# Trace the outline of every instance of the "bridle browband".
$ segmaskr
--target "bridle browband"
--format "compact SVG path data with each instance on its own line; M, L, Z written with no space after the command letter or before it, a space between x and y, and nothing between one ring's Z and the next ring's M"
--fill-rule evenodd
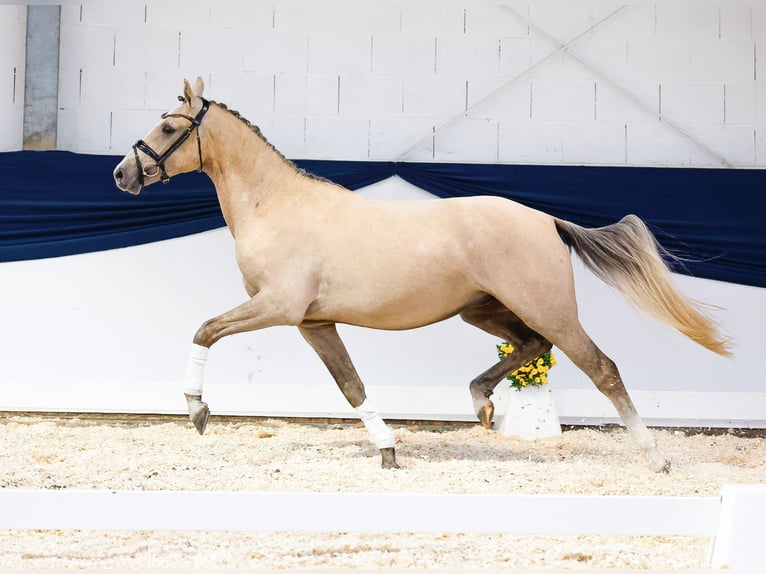
M159 172L162 183L167 183L170 178L165 167L165 162L189 137L193 131L197 131L197 143L199 158L199 167L197 171L202 171L203 167L200 136L198 128L210 105L208 100L202 97L202 107L195 117L178 113L166 113L161 116L162 119L173 117L180 117L189 120L190 124L180 136L161 156L142 140L138 140L132 147L138 172L139 185L144 186L144 177L155 177ZM150 172L142 165L138 152L139 150L151 158L154 162L154 171ZM185 101L180 95L178 100Z

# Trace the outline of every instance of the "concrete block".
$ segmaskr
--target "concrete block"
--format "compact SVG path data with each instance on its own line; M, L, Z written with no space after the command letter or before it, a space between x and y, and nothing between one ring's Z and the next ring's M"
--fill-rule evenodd
M265 137L282 153L288 158L294 159L307 157L305 151L306 134L307 122L305 116L287 115L273 115L261 124L259 124Z
M130 150L132 145L139 139L144 138L154 125L160 121L158 110L115 110L111 115L111 143L110 152L116 155L127 154ZM59 125L61 125L61 114L59 120Z
M280 114L296 115L327 114L338 114L338 76L310 74L306 75L281 74L275 76L274 85L274 112Z
M468 85L468 116L477 118L498 119L526 119L530 117L531 91L531 81L524 79L509 80L491 78L485 79L469 80Z
M520 76L528 71L533 66L532 53L532 41L527 37L521 37L517 38L501 38L499 42L499 53L498 72L499 76L508 79L512 79Z
M306 85L307 79L306 75L296 74L280 74L275 76L274 87L274 112L279 114L300 115L305 115L306 111L306 104L307 90Z
M597 76L583 64L567 52L556 52L554 48L539 49L539 42L534 42L532 49L532 63L534 67L523 76L534 80L559 81L594 81Z
M676 81L691 79L691 65L693 46L688 42L683 42L675 40L652 40L644 41L628 41L627 48L627 65L626 76L633 80L666 81Z
M177 29L185 29L191 27L196 27L200 28L209 26L210 22L211 3L207 0L164 0L160 2L151 2L146 5L146 22L150 24L167 26Z
M65 3L61 5L60 18L61 24L66 23L68 24L73 23L79 23L81 18L81 6L78 4L73 4Z
M754 87L755 89L755 122L759 125L766 125L766 82L757 82Z
M77 14L79 22L88 25L96 25L121 27L125 25L132 24L144 23L148 9L148 5L136 2L103 3L95 2L89 2L73 6L79 14ZM76 15L70 13L68 17ZM62 12L62 21L65 16Z
M340 35L324 35L310 36L308 42L308 64L307 69L310 73L331 74L360 74L369 73L371 69L372 53L372 36L365 34L348 33Z
M756 63L754 45L751 41L730 41L716 40L696 44L691 56L691 79L696 80L723 82L738 82L753 81Z
M711 166L716 163L706 152L666 124L659 122L651 122L647 123L629 123L627 129L626 152L628 165L669 166Z
M655 4L647 2L638 2L626 4L622 2L606 1L602 0L593 4L593 22L599 24L592 34L587 35L577 42L583 41L591 37L603 37L611 41L618 40L624 42L638 40L645 40L655 36Z
M104 110L97 110L79 106L72 108L60 109L58 116L58 126L57 149L71 151L78 153L92 153L103 154L112 152L111 138L112 130L112 119L111 112ZM116 155L127 152L120 149L115 151Z
M231 29L251 34L259 34L266 30L274 28L275 18L275 4L270 2L237 2L235 10L230 2L221 2L215 3L211 2L209 7L210 21L210 27Z
M413 77L404 79L404 115L411 116L449 119L466 111L466 81L458 79L437 77Z
M210 84L206 88L206 97L224 103L232 109L238 110L243 116L253 121L265 115L273 113L274 109L274 96L275 76L253 72L238 72L212 72Z
M387 119L373 118L370 123L370 159L377 160L428 161L433 160L433 122L426 118L393 118Z
M722 123L724 118L724 94L723 83L713 82L666 82L661 84L660 99L660 110L663 116L677 123L697 124L704 123Z
M0 65L0 114L2 109L15 104L17 93L16 83L20 81L23 88L23 72L20 78L18 71L14 71L13 66ZM23 106L23 96L22 99L21 97ZM23 94L23 90L20 92Z
M306 126L306 144L304 152L306 158L352 160L366 160L369 156L369 120L336 116L315 116L307 118Z
M308 74L306 77L306 112L309 116L314 115L336 115L339 113L340 99L340 88L341 84L340 77L336 75Z
M658 38L678 41L701 40L711 40L719 38L719 4L714 2L698 2L688 0L679 2L664 2L656 4L656 34Z
M756 155L754 132L753 127L748 125L697 125L689 127L695 138L702 142L715 153L726 160L731 165L737 167L755 167Z
M358 76L341 76L340 82L339 112L347 117L385 118L401 116L403 108L403 91L404 83L403 79L398 77L370 75Z
M596 119L600 121L608 121L624 123L654 121L658 120L659 100L659 85L651 82L620 82L613 84L604 80L598 80L595 89Z
M114 63L121 69L133 68L143 70L147 69L170 70L176 70L179 65L180 44L179 30L160 26L151 25L143 24L127 24L116 28L115 51Z
M21 53L24 54L25 34L26 36L27 8L25 4L19 5L0 5L0 45L15 52L21 49Z
M627 40L604 33L597 33L583 38L570 48L568 55L577 57L609 78L616 80L621 80L627 78L628 58L628 45Z
M436 47L435 38L424 34L403 33L401 34L381 34L373 36L371 42L371 71L376 74L407 76L421 76L434 73L435 67Z
M761 168L766 167L766 127L759 127L754 130L755 162L755 167Z
M24 82L24 69L14 71L12 66L0 65L0 124L3 128L0 132L0 151L14 151L22 149L23 143Z
M401 4L401 28L403 32L420 34L434 37L451 34L456 35L465 33L467 16L467 9L461 0L445 0L438 3L438 10L429 2L406 2Z
M755 83L724 84L724 122L727 124L735 124L754 125L756 121L757 89Z
M498 158L498 143L499 125L497 120L478 118L465 118L452 125L435 133L435 151L434 158L438 161L465 162L496 162Z
M557 41L563 44L568 42L581 34L595 24L593 13L592 3L585 0L576 0L572 1L562 0L553 0L555 1L529 3L529 19ZM531 35L539 34L533 27L530 31Z
M521 37L528 39L530 33L528 24L516 14L520 13L524 16L528 16L528 5L518 8L510 5L487 2L466 2L465 7L465 33L484 35L488 37L505 38Z
M751 30L752 24L752 9L755 8L748 3L724 3L720 5L720 20L719 25L720 39L729 41L744 40L752 40Z
M752 39L757 41L762 40L766 40L766 6L761 3L754 3L750 5L751 11L751 35Z
M115 65L115 51L117 32L115 27L93 26L74 24L65 24L62 21L60 33L60 54L59 58L60 66L67 67L81 68L91 65L102 66Z
M626 159L626 130L624 124L613 122L594 122L579 122L566 125L562 131L562 161L567 164L616 165L624 164Z
M83 68L79 74L79 102L84 111L91 110L140 109L144 108L144 74L141 70L134 68L121 69L114 66L88 66ZM75 79L74 74L69 77Z
M178 106L177 96L183 94L183 83L185 79L192 81L201 74L207 86L210 82L210 75L198 69L178 69L164 70L160 68L150 67L144 71L144 105L142 109L155 110L158 114Z
M236 72L242 70L244 60L243 53L250 34L245 35L222 28L208 28L204 29L189 29L181 30L178 40L179 59L178 66L211 72L216 71L223 71ZM211 49L212 45L216 49Z
M455 77L463 79L490 76L497 76L500 72L500 40L491 36L469 35L444 35L436 38L435 47L436 62L435 71L437 75L447 77Z
M352 0L331 0L320 2L308 0L281 0L274 5L274 26L277 29L309 31L321 31L333 35L343 35L350 32L367 34L397 32L401 29L401 7L391 2L356 2Z
M596 90L594 81L554 81L534 80L532 84L531 107L531 115L533 119L542 120L552 120L581 121L592 120L595 116L595 96Z
M532 119L522 120L500 120L500 126L498 148L499 162L516 163L561 163L563 159L562 152L563 146L562 135L565 124L560 122L540 121Z
M0 121L5 128L0 132L0 152L21 150L23 146L23 109L15 108L9 108L0 113Z
M305 33L298 31L267 30L257 34L246 35L242 45L243 53L243 70L276 74L287 73L305 73L307 69L308 39Z

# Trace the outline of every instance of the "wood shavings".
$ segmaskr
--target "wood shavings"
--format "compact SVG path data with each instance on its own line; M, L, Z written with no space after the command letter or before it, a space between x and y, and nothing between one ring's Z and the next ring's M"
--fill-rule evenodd
M624 430L577 429L550 439L526 442L468 425L394 425L400 470L382 470L378 453L361 423L298 423L281 420L227 421L213 418L205 436L199 436L188 423L177 420L120 420L27 416L1 416L0 425L0 488L39 489L191 490L511 494L559 494L717 496L725 483L766 483L766 439L724 434L713 436L672 431L654 431L662 453L674 462L670 475L652 473L642 465L637 448ZM691 537L567 536L561 537L455 534L343 534L196 532L118 532L0 531L0 566L11 568L174 568L186 564L199 568L470 568L493 569L550 567L587 568L700 568L706 566L710 540Z

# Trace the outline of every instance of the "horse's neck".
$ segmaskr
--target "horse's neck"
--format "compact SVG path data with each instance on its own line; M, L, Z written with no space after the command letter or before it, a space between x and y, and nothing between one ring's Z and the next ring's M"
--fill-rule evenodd
M282 201L301 191L303 176L265 141L243 122L225 110L216 110L215 118L216 124L210 134L205 152L205 171L214 183L223 215L232 233L236 236L236 226L259 207L263 207L274 201Z

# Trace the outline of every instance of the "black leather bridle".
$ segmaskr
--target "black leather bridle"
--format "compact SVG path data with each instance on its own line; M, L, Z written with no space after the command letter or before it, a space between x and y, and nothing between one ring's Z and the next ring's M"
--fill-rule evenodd
M178 113L166 113L161 116L162 119L173 117L180 117L189 120L190 124L174 143L160 155L142 140L138 140L132 147L138 172L139 185L144 186L144 177L155 177L159 172L162 183L167 183L170 178L164 165L166 160L188 139L192 132L197 131L197 143L199 158L199 167L197 171L202 171L203 167L200 136L198 128L210 105L208 100L202 98L202 107L195 117ZM139 150L151 158L154 162L153 171L150 171L142 165L138 152ZM184 100L180 96L178 100Z

